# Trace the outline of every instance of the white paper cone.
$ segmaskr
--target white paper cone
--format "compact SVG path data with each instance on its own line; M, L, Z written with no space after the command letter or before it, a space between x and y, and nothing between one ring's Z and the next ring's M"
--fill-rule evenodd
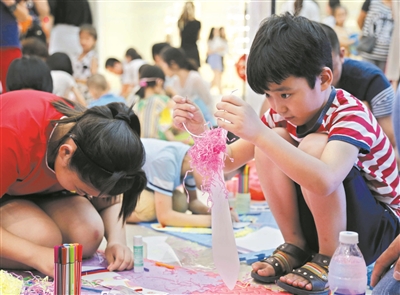
M240 268L240 264L236 245L234 235L230 211L228 200L225 196L224 192L225 186L225 181L221 182L217 181L216 186L211 186L211 196L213 201L213 205L211 210L212 216L212 245L213 259L218 272L222 278L227 287L231 290L235 287L238 277ZM223 171L219 171L220 175L220 179L224 180ZM221 157L225 156L221 152Z

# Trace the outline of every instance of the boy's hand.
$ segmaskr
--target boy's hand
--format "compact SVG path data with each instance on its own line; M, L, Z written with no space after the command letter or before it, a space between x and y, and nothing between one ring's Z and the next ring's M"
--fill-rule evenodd
M122 271L128 269L132 269L133 267L133 254L131 250L125 245L123 245L118 243L114 243L112 244L108 244L105 253L106 258L109 264L107 268L110 271Z
M217 123L220 127L225 129L231 132L237 136L251 142L253 142L260 133L260 131L264 126L258 115L252 107L247 103L241 99L232 95L222 96L221 102L216 105L218 111L214 114L217 119Z
M204 118L200 110L194 103L183 97L177 95L172 98L175 102L173 109L173 121L175 126L180 129L185 130L184 124L188 130L192 133L196 135L203 133L206 129L206 123Z

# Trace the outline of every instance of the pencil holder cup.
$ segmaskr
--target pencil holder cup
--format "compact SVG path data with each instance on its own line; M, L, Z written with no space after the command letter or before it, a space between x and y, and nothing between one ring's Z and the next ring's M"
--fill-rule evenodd
M251 198L250 193L237 193L236 195L235 208L237 213L240 214L247 214L250 210L250 206Z

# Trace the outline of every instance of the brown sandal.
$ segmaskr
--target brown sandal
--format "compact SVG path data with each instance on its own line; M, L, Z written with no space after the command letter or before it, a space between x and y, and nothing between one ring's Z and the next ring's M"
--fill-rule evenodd
M287 274L293 270L293 267L297 267L303 265L312 258L311 252L303 250L296 246L288 243L284 243L275 250L271 256L267 257L259 262L264 262L272 266L275 272L275 276L263 276L259 275L256 271L251 271L251 276L257 281L265 283L274 283L282 276ZM292 267L288 261L288 255L294 258L300 262Z
M329 295L329 288L327 287L328 277L329 268L328 268L331 258L327 256L320 254L315 254L312 260L301 267L292 271L293 274L300 276L308 280L312 286L312 290L308 290L292 286L281 281L277 281L277 285L285 290L295 294L302 295Z

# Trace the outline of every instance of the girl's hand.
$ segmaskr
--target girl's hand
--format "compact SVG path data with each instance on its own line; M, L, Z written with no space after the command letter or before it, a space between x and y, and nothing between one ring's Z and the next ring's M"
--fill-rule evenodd
M114 244L108 244L105 253L106 258L109 264L107 268L110 271L121 271L134 268L133 267L133 254L131 250L125 245L117 243L112 243Z
M255 111L250 105L241 99L232 95L222 96L221 102L216 105L218 111L214 114L217 119L217 123L220 127L225 129L231 132L237 136L251 142L254 142L264 125Z
M200 110L194 103L183 97L177 95L172 98L176 103L173 108L173 121L175 126L180 129L185 130L185 126L192 133L196 135L203 133L207 127L206 128L206 123L204 118Z

